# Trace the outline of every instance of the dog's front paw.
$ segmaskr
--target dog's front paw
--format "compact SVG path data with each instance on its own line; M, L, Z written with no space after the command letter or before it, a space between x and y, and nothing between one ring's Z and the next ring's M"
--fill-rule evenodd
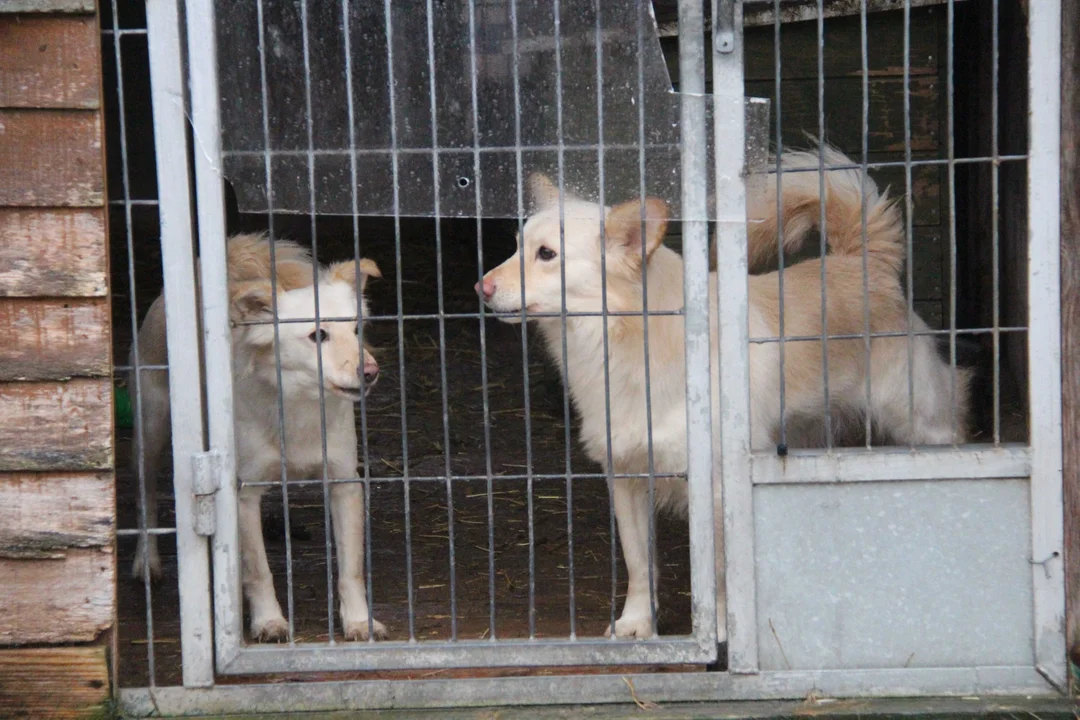
M647 639L654 636L654 629L649 615L629 615L625 614L617 620L615 626L615 635L619 638L628 638Z
M162 565L155 538L151 538L149 543L144 543L140 538L131 570L131 578L142 581L146 578L145 565L149 563L149 574L151 581L161 580L162 574Z
M252 639L256 642L282 642L288 640L288 622L280 615L262 619L253 618L251 624L250 630Z
M388 634L384 625L378 621L373 619L366 618L359 621L346 622L344 628L345 639L349 641L366 641L373 634L375 640L382 640L387 638Z

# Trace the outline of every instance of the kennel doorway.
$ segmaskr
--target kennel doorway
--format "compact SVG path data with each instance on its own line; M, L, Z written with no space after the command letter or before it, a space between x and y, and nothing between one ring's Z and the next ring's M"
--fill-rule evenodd
M637 688L657 699L798 697L816 689L851 695L894 693L1046 692L1064 681L1064 645L1061 635L1060 438L1053 438L1053 407L1060 407L1056 373L1031 373L1030 442L948 449L832 449L826 452L750 453L738 421L747 369L746 352L723 365L724 482L730 673L684 672L633 676ZM237 589L211 589L207 540L194 531L214 507L215 579L227 578L235 561L219 528L229 527L228 488L214 473L230 441L228 393L219 385L227 376L228 361L207 365L210 455L203 455L200 399L186 395L187 411L174 407L174 424L200 458L190 465L175 462L180 573L181 642L186 686L208 690L124 690L123 703L136 710L164 701L178 708L221 709L258 702L296 708L369 707L403 702L417 706L550 702L556 684L564 702L627 699L622 675L574 675L573 684L551 678L426 680L422 679L274 685L226 683L230 658L240 673L309 673L409 668L408 647L323 648L328 639L315 637L311 647L243 648ZM822 526L849 525L881 513L899 515L915 535L857 563L846 578L821 573L836 560L812 558L813 595L824 599L862 586L883 588L862 615L846 615L871 642L847 646L831 641L837 626L817 621L835 602L808 603L787 593L790 579L812 571L783 561L803 554ZM898 606L886 603L888 589L952 580L946 587L954 598L971 600L971 578L995 570L987 557L1010 557L1004 583L1016 591L986 612L983 620L1012 619L1005 644L967 603L953 611L970 616L956 655L900 655L905 633L939 609L917 594ZM214 38L210 3L186 6L201 255L206 268L209 248L224 238L220 156L214 153L214 127L201 125L218 95L199 86L217 72L206 44ZM1030 306L1049 310L1031 314L1027 329L1029 358L1056 357L1056 319L1056 237L1047 224L1056 214L1057 193L1032 180L1028 192L1031 237L1027 289ZM565 655L565 664L707 664L718 658L715 643L707 643L711 600L697 595L689 654L658 645L636 659L639 643L596 642L596 654ZM192 232L184 228L187 186L179 181L161 191L165 239L166 294L194 310ZM1032 93L1030 147L1005 160L1028 163L1031 175L1040 160L1052 181L1056 174L1056 134L1038 123L1056 115L1056 99ZM1035 40L1053 35L1053 9L1033 8L1028 20L1032 35L1031 87L1056 87L1057 57L1052 43L1039 49ZM496 641L477 638L483 649L474 652L461 640L453 650L434 649L420 664L500 665ZM714 94L744 95L740 58L713 54ZM720 322L736 346L747 346L744 297L726 292ZM198 368L196 325L169 329L182 341L170 343L170 366ZM743 220L719 223L721 251L737 258L744 247ZM172 86L155 82L156 112L184 95L185 80L177 64ZM521 664L555 665L564 646L587 645L579 640L554 641ZM881 566L905 566L923 541L930 547L906 576L881 584ZM837 533L819 546L836 555L859 546L860 537ZM684 253L704 252L705 231L684 223ZM969 555L968 576L951 574L963 565L941 564L945 546ZM740 287L746 267L720 265L727 287ZM151 38L156 18L161 29L172 11L164 4L148 6ZM1008 512L971 520L967 507L1008 507ZM720 196L734 216L742 213L738 191ZM953 630L946 616L919 631L934 634ZM166 160L159 148L159 166L186 167L186 152ZM885 606L898 620L887 627L873 618ZM171 137L183 136L183 118L173 111ZM862 529L886 537L894 530L887 523ZM709 581L698 555L697 590ZM219 314L216 348L229 333ZM938 163L952 171L966 161L950 157ZM180 57L180 34L164 57ZM482 485L497 479L482 469L474 479ZM559 406L567 435L572 422L561 400ZM1054 205L1054 212L1037 213L1039 201ZM791 633L778 616L803 628ZM437 470L429 476L437 484L448 479ZM206 333L215 325L211 300ZM693 65L683 77L690 94ZM184 413L186 425L176 426L176 413ZM945 332L955 348L957 329Z

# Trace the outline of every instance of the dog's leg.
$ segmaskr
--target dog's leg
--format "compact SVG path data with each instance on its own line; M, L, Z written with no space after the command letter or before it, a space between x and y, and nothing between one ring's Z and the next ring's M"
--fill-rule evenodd
M340 483L331 486L331 509L338 564L338 590L344 635L347 640L368 640L372 632L377 639L386 638L386 629L381 623L371 618L367 600L365 577L365 533L364 490L360 482L346 484Z
M152 529L157 527L157 478L160 468L161 460L170 436L170 404L167 374L160 372L142 373L139 385L142 397L137 400L133 397L136 409L141 405L141 423L136 415L134 426L131 465L133 476L136 483L142 482L145 495L146 528ZM162 570L156 535L139 536L131 573L133 578L143 581L146 577L146 567L148 563L150 578L154 580L161 578ZM137 493L138 509L141 518L142 509L142 493ZM133 378L129 383L129 390L134 395L136 387Z
M616 623L615 632L618 637L650 638L655 635L650 598L649 573L649 515L651 511L646 480L639 478L616 478L614 482L614 507L622 549L628 572L628 591L622 614ZM654 551L653 578L658 580L658 569Z
M250 631L252 638L257 641L280 641L288 639L288 625L283 615L275 593L273 579L268 563L262 528L261 509L262 488L242 488L239 493L238 508L242 563L242 578L244 593L248 601L251 616Z

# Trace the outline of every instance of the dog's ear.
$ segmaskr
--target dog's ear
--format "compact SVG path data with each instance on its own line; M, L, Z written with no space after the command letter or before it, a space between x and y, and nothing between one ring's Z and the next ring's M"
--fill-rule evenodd
M359 280L359 291L363 292L369 277L381 278L382 274L376 263L372 260L367 258L361 258L358 263L352 260L338 262L330 265L327 272L327 276L330 281L347 282L355 287L357 280L356 270L358 264L360 273Z
M272 290L269 281L263 280L239 282L232 287L230 317L233 322L245 321L270 318L272 314Z
M535 210L542 210L552 206L558 201L559 195L559 190L557 185L545 174L538 172L533 172L528 179L528 185L532 202Z
M669 210L666 201L653 197L647 197L644 202L644 238L642 234L643 221L642 204L639 200L629 201L611 208L606 217L606 236L609 247L621 247L626 250L629 258L640 258L643 246L646 258L650 256L663 241L669 219Z

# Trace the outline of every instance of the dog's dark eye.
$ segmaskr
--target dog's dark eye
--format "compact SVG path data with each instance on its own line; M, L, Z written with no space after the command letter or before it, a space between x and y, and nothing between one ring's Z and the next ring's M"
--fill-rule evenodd
M314 331L307 337L313 342L321 343L329 339L329 335L324 329L319 329L318 331Z
M537 256L540 260L545 261L549 261L553 259L557 256L556 252L545 246L541 246L537 252Z

